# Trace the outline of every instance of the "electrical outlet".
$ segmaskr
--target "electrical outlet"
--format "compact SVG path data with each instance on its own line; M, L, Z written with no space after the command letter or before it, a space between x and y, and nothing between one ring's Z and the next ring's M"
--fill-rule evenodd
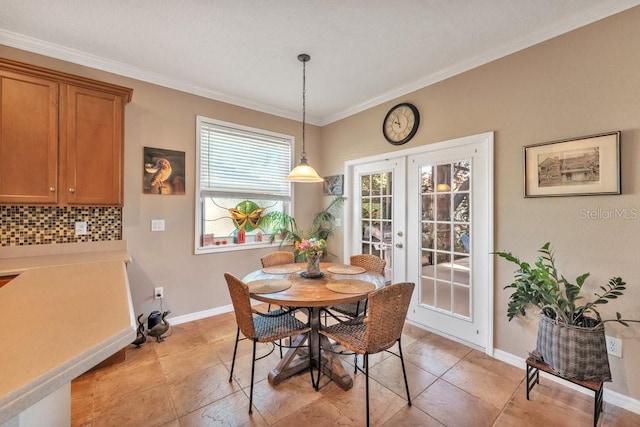
M607 353L617 357L622 357L622 341L619 339L614 337L608 336L606 336L607 352Z
M154 290L154 299L162 299L163 297L163 287L155 287Z
M86 235L87 233L87 222L83 221L79 221L75 222L75 234L78 235Z
M160 232L165 230L165 223L164 219L154 219L156 220L151 220L151 231L154 232Z

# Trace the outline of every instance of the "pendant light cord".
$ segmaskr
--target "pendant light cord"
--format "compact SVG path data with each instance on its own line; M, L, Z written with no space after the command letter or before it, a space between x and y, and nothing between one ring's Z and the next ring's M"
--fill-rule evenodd
M306 160L305 138L305 134L306 112L306 62L309 60L303 60L303 89L302 93L303 107L302 133L302 138L303 146L301 156Z

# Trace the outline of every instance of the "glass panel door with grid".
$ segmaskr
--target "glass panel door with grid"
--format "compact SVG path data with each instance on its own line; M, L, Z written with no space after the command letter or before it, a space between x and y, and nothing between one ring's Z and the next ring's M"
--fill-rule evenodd
M491 248L491 203L490 150L493 145L482 140L476 144L472 138L470 144L457 145L414 155L408 157L407 178L407 230L408 234L407 247L408 279L417 284L408 318L436 331L485 349L491 348L491 329L489 325L491 306L490 254Z
M401 207L405 206L404 197L404 162L401 158L397 160L377 162L356 166L354 170L354 186L353 193L357 198L357 202L354 208L354 217L357 221L353 228L353 240L355 244L351 251L351 255L358 253L376 255L386 260L385 277L387 283L398 281L397 277L404 277L405 272L404 263L404 213Z
M465 160L433 165L425 165L420 168L421 191L420 192L421 252L420 299L419 303L461 318L470 319L472 307L472 297L469 272L470 268L469 242L470 238L470 202L471 160Z

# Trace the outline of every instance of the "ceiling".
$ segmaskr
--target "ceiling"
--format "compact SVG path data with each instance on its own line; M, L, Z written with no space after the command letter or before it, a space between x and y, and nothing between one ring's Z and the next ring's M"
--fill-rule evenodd
M312 59L307 65L307 122L319 125L327 124L574 29L640 4L640 0L299 0L90 0L0 0L0 44L33 52L296 120L302 119L302 64L296 59L299 53L309 53Z

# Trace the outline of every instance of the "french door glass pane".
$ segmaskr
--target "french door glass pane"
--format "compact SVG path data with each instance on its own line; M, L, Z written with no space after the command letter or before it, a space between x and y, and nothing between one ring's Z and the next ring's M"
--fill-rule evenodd
M387 260L385 275L389 281L391 277L392 266L391 245L393 228L392 219L393 204L392 183L392 173L388 172L371 173L360 175L360 197L361 215L360 220L362 233L361 238L361 248L363 254L372 254Z
M471 164L470 159L434 165L423 166L420 171L421 190L420 199L421 212L419 217L421 222L421 284L420 303L442 312L447 312L458 317L471 318L470 249L470 221L471 217L470 204Z

